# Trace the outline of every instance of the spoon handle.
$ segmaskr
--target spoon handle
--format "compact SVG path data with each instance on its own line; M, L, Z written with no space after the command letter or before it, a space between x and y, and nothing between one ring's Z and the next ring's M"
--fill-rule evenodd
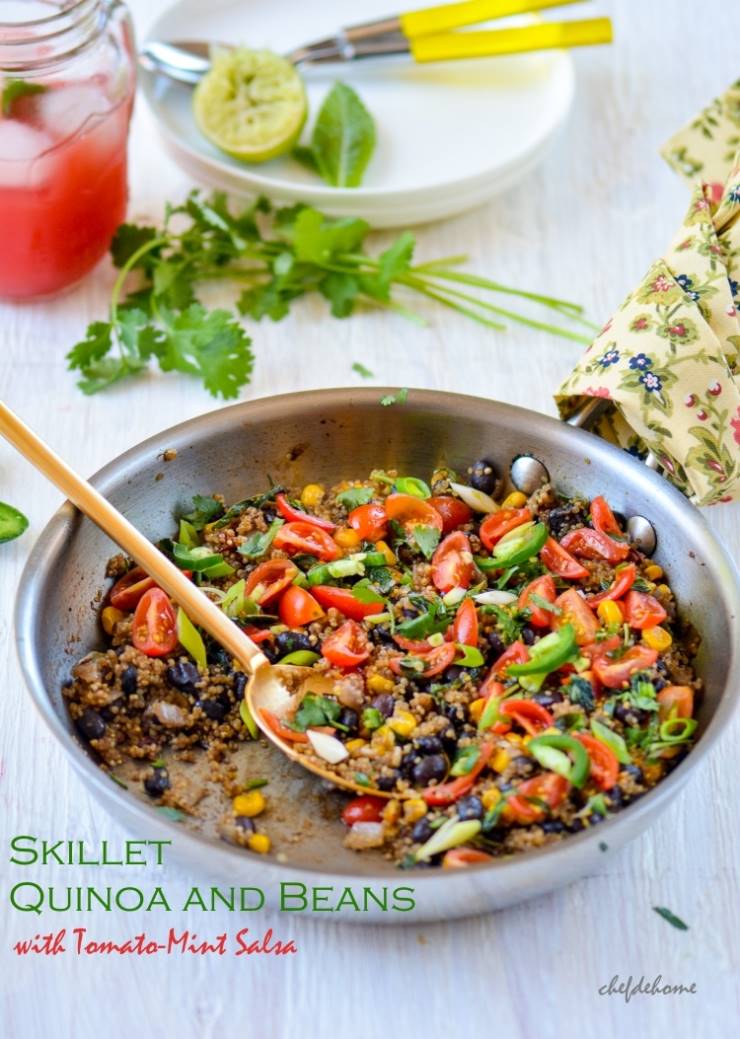
M0 401L0 434L60 490L74 504L155 580L185 612L192 621L202 627L250 672L268 664L267 659L257 645L171 562L95 489L78 475L18 418L4 403Z

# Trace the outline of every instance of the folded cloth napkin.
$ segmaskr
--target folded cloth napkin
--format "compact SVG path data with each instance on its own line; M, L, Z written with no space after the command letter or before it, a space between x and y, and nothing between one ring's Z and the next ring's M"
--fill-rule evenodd
M555 397L561 416L567 419L591 397L607 398L614 403L601 414L595 432L641 458L651 450L669 478L699 506L740 499L740 315L740 80L667 143L661 154L694 185L692 201L682 226L663 258L654 263L645 277L595 339Z

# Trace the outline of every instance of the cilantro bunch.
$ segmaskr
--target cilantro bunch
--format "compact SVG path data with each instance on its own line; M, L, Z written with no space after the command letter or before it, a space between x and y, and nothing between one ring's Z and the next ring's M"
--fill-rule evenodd
M467 258L460 256L413 265L415 237L404 231L389 248L374 258L363 249L370 227L358 218L330 219L308 205L275 208L263 198L234 214L223 192L205 198L193 191L182 206L167 205L162 228L125 223L117 231L110 250L119 273L112 290L108 320L93 322L68 355L69 368L80 372L79 388L89 395L145 370L155 360L163 371L178 371L199 377L213 397L235 398L251 377L254 361L251 342L238 315L258 321L266 317L278 322L288 314L294 301L309 293L319 293L328 301L332 316L345 319L361 305L384 307L423 324L423 317L408 308L407 297L412 295L432 300L495 330L505 329L501 317L586 344L590 338L561 325L554 325L502 307L468 289L517 297L555 312L560 318L593 329L576 304L512 288L455 268ZM221 308L207 309L197 292L214 280L238 286L237 313Z

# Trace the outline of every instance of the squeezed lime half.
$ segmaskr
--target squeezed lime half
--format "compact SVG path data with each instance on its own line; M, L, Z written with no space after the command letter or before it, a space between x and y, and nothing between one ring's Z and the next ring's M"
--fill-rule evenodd
M282 57L269 51L240 48L233 51L217 54L209 71L196 88L193 97L193 110L196 123L205 136L220 149L238 160L255 163L263 162L290 151L297 141L307 116L307 101L301 77L291 63Z

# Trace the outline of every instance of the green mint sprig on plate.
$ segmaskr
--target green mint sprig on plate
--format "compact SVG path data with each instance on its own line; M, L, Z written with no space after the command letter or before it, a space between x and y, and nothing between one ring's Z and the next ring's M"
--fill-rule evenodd
M456 268L467 259L462 255L414 265L415 237L407 230L376 257L364 251L370 225L358 218L330 219L308 205L275 208L263 198L233 214L223 192L205 198L194 191L181 206L167 205L162 229L125 223L118 229L110 250L119 273L113 287L107 320L93 322L68 355L69 368L80 372L79 388L89 395L145 370L155 360L163 372L177 371L196 376L213 396L232 400L250 380L254 363L251 342L237 314L223 308L207 309L196 293L212 282L226 282L241 290L235 308L244 318L282 320L297 299L315 292L327 299L333 317L346 318L362 307L381 307L424 325L424 316L409 307L411 299L430 300L497 331L505 328L502 318L581 343L591 340L567 324L593 329L578 304L510 287ZM484 294L502 295L544 308L566 325L540 320L490 301Z

